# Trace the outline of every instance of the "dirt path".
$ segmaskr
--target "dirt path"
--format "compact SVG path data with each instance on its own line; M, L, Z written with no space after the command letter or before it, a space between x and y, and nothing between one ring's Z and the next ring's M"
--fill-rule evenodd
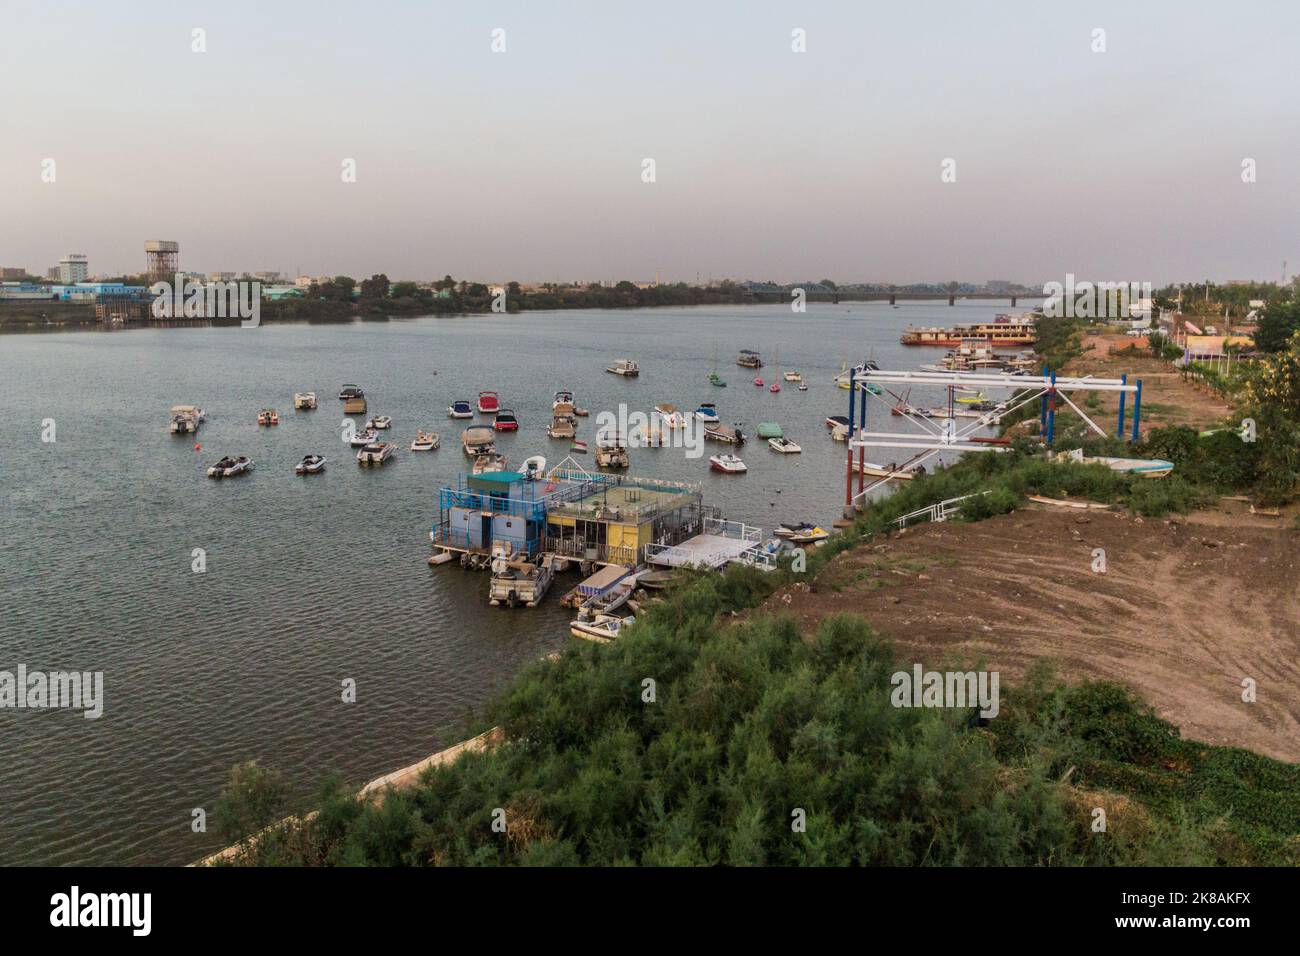
M1243 747L1281 759L1300 762L1300 537L1287 519L1207 513L1203 518L1145 519L1108 512L1050 508L1025 510L981 522L921 525L839 555L819 575L810 594L798 585L777 592L765 607L797 615L809 634L823 616L845 612L862 613L879 631L893 639L902 661L937 666L956 654L967 664L979 660L1014 681L1039 657L1053 658L1063 678L1105 678L1130 685L1189 738ZM1243 703L1241 681L1248 677L1257 681L1258 702ZM1106 573L1091 570L1095 547L1106 550Z
M1130 382L1140 378L1143 383L1141 430L1145 433L1150 426L1187 425L1201 429L1218 422L1231 414L1232 406L1205 386L1187 381L1167 362L1156 359L1145 351L1146 339L1109 334L1085 336L1082 342L1084 354L1066 364L1065 372L1071 375L1089 375L1117 378L1127 372ZM1117 396L1110 393L1096 393L1101 402L1100 411L1085 409L1101 428L1113 430L1116 424ZM1132 398L1127 404L1126 433L1131 429ZM1143 351L1133 354L1115 351L1135 344ZM1073 397L1076 402L1082 401L1077 395Z

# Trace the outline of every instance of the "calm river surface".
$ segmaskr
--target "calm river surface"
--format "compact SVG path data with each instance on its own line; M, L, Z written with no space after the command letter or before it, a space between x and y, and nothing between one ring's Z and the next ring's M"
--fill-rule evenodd
M233 328L142 329L0 336L0 595L0 669L104 671L106 707L97 721L70 711L0 710L0 864L175 864L189 862L220 845L215 833L191 833L191 809L211 806L233 764L253 757L307 790L332 769L359 783L451 744L450 728L485 704L523 665L571 642L558 596L578 579L563 575L541 609L508 611L486 605L486 575L426 566L438 489L464 468L457 423L445 417L449 402L493 388L520 418L522 430L499 441L513 465L538 452L556 462L568 447L544 436L554 390L568 387L593 416L579 422L579 437L593 439L597 412L623 403L648 413L658 402L717 402L723 421L777 421L805 450L800 456L780 456L757 439L742 447L749 474L723 477L674 449L632 449L632 474L701 481L706 502L767 532L782 519L834 520L842 502L844 445L830 441L822 419L845 411L848 395L832 383L843 362L872 356L883 368L910 368L943 352L900 347L902 326L983 320L1009 308L1007 302L809 305L806 315L778 306L568 312ZM384 468L360 469L341 440L339 387L348 382L364 387L372 414L392 415L399 454ZM768 383L780 369L800 369L811 389L770 394L733 362L740 347L762 351ZM196 440L168 434L170 406L200 404L209 415ZM251 475L219 483L205 478L205 468L224 454L247 455L257 463ZM441 432L444 447L429 455L407 451L417 427ZM292 466L310 451L331 459L325 474L297 478ZM623 355L641 363L639 380L607 375L605 366ZM292 394L315 390L320 409L295 413ZM280 409L278 428L255 425L261 407ZM715 345L725 390L707 384ZM357 703L340 702L340 681L357 681ZM206 573L190 570L196 547L207 552ZM56 441L41 442L43 421L55 421ZM871 423L887 427L888 414L876 405ZM918 405L941 398L915 393Z

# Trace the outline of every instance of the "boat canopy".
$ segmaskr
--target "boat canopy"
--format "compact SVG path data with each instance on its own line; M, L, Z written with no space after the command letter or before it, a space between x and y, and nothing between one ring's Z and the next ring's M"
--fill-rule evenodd
M588 597L602 596L610 591L630 574L631 570L625 567L617 565L609 565L602 568L578 585L578 592Z

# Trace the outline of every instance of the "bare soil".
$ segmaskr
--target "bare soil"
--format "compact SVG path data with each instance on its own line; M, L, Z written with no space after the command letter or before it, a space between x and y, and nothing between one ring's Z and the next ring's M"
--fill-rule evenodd
M1052 507L1032 508L976 523L924 524L838 554L812 582L782 589L765 604L767 610L795 615L807 635L829 614L859 613L894 643L902 661L934 667L950 662L979 663L1015 681L1039 658L1050 658L1064 679L1100 678L1127 684L1188 737L1214 744L1238 746L1287 761L1300 761L1300 536L1289 515L1265 518L1227 501L1223 510L1167 519L1144 519L1124 513ZM1257 702L1242 702L1244 678L1257 682ZM1095 548L1105 549L1106 572L1092 571Z

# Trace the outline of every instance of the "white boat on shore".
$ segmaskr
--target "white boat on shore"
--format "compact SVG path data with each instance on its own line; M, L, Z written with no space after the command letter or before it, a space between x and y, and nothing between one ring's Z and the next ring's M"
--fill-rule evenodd
M1105 456L1085 457L1081 449L1075 449L1064 454L1055 456L1052 461L1067 461L1083 464L1097 464L1104 465L1113 471L1135 475L1140 477L1156 479L1166 477L1174 470L1174 463L1161 459L1151 459Z
M592 621L575 620L571 624L571 634L576 637L603 643L611 642L618 637L622 629L635 624L635 617L621 618L615 615L600 614Z

